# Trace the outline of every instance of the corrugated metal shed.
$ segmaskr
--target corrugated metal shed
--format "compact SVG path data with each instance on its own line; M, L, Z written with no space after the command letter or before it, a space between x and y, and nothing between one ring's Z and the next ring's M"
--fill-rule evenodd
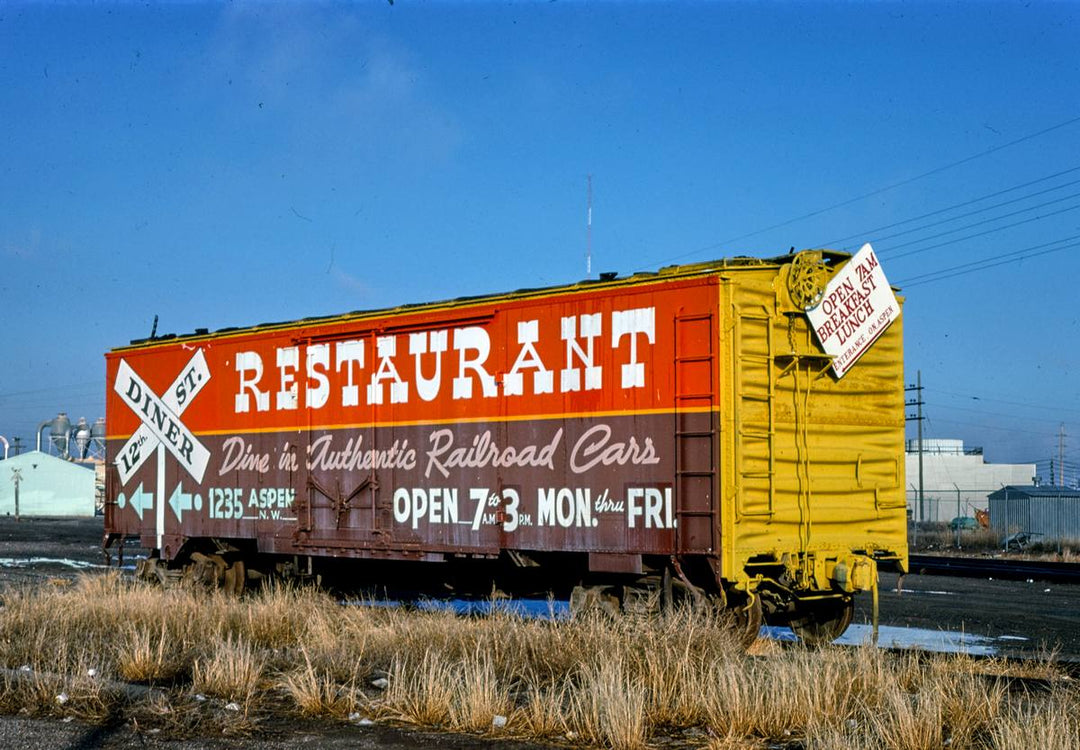
M92 464L79 464L63 460L40 451L32 451L0 461L0 514L15 515L15 475L19 476L19 515L32 516L93 516L95 512L95 472Z
M1031 532L1043 535L1047 539L1080 539L1080 490L1058 486L1010 485L988 495L991 525L1004 533L1020 531Z

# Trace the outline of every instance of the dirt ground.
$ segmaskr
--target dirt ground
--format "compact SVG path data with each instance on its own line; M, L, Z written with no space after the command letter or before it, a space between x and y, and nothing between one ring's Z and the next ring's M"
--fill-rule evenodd
M898 576L884 572L881 576L879 600L880 623L884 625L971 634L988 638L990 646L1003 656L1020 657L1040 657L1055 652L1062 659L1080 663L1080 586L1052 583L1035 580L1028 582L912 574L903 577L901 591L897 591ZM857 601L856 622L870 622L871 597L863 595Z
M944 631L980 636L1001 656L1038 657L1055 651L1060 659L1080 663L1080 586L1037 582L991 580L911 574L901 580L894 574L882 574L879 605L881 626L893 629L915 628L932 634ZM454 748L503 747L517 750L541 745L410 731L386 726L359 727L290 721L255 738L206 739L173 741L140 732L128 724L110 728L90 727L14 717L0 717L0 746L36 748L126 748L165 747L189 750L200 748L296 748L313 743L319 747L403 748L416 746ZM101 547L102 519L45 519L0 517L0 590L11 585L42 583L55 578L74 578L84 573L105 570ZM864 594L857 602L855 623L870 623L871 598ZM130 562L141 550L129 546L124 553Z
M11 515L0 516L0 559L15 559L48 558L60 560L68 559L88 563L102 563L103 518L99 517L93 518L52 518L24 517L17 523ZM42 565L48 567L48 563L25 565L27 571L43 571ZM0 582L7 583L10 579L5 572Z
M76 722L64 723L55 720L0 717L0 746L25 750L88 750L93 747L109 750L307 750L314 748L333 750L411 750L416 747L437 750L548 750L554 746L510 740L488 739L468 735L415 731L382 725L360 726L322 722L290 721L272 729L265 729L254 737L205 738L176 740L140 730L128 723L108 727L87 727Z

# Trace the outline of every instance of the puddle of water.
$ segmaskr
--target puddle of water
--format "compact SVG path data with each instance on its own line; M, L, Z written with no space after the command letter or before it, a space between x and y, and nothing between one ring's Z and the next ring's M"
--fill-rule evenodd
M884 648L917 649L941 653L963 653L973 655L993 655L998 651L993 644L996 639L971 633L891 626L879 626L878 646ZM872 640L872 626L867 624L853 624L836 643L844 645L858 645L868 643Z
M913 649L941 653L969 654L975 656L992 656L998 653L998 643L1002 641L1026 641L1023 637L1013 636L989 637L970 633L895 626L881 625L879 629L878 646L882 648ZM870 624L853 624L834 644L854 646L868 644L872 641L873 628ZM788 627L764 626L760 636L782 641L796 641L796 636Z
M491 600L433 599L422 599L417 601L407 602L395 600L345 600L340 603L349 606L362 606L388 608L394 608L408 605L424 611L449 611L463 615L488 615L494 612L536 619L567 619L570 615L569 602L564 600L532 599Z
M940 653L964 653L977 656L997 654L996 642L1004 641L1023 641L1028 639L1017 636L1005 636L994 638L968 633L881 625L879 629L878 645L882 648L917 649ZM413 603L417 608L432 611L444 610L466 615L486 615L494 611L541 619L567 619L570 615L569 602L564 600L531 599L513 600L455 600L423 600ZM872 638L872 626L865 624L852 624L836 644L853 646L869 643ZM762 626L760 637L783 641L796 641L796 635L788 627ZM403 606L401 601L344 601L350 605L393 607Z
M436 610L443 609L450 609L460 614L475 615L485 615L495 613L502 613L537 619L565 619L570 616L569 601L538 599L511 599L509 600L452 600L448 601L432 600L423 601L418 604L419 608Z
M61 565L77 569L93 569L107 567L102 564L63 558L29 557L31 558L0 558L0 567L17 568L21 568L36 565L44 565L48 564L57 565Z

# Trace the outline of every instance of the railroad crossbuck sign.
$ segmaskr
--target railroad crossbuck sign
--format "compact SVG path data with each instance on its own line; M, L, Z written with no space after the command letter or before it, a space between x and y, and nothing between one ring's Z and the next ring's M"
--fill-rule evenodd
M201 348L191 359L162 396L156 395L124 360L120 361L113 389L141 420L141 425L122 448L116 461L122 484L126 484L128 480L159 446L164 446L197 482L201 483L211 454L180 419L181 414L210 379L210 372Z

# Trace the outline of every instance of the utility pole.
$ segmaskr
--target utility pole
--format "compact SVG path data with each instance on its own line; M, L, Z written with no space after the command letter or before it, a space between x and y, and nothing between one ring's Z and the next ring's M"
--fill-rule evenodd
M13 468L11 480L14 484L14 500L15 522L20 522L19 497L19 489L21 481L21 468Z
M916 415L906 415L906 421L917 420L917 428L919 477L918 494L918 511L916 523L925 519L924 494L923 451L923 415L922 410L923 404L921 378L921 369L917 373L917 381L915 385L905 388L905 392L915 391L916 397L905 402L907 406L917 406Z
M1059 487L1064 487L1064 451L1065 429L1064 423L1061 423L1059 430L1059 443L1058 466L1059 477L1057 483Z
M954 481L954 487L956 488L957 496L956 505L957 509L956 514L956 548L961 550L961 491L957 484Z

